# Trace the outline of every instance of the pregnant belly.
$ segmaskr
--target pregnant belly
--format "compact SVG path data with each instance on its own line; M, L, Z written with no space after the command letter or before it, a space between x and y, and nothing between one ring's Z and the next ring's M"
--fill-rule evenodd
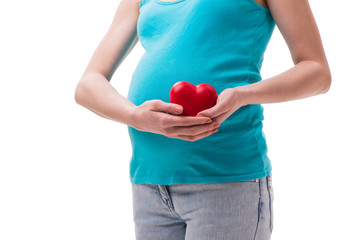
M193 56L185 57L181 57L173 58L171 54L158 52L155 54L145 52L138 64L132 76L127 98L137 106L148 100L159 99L165 102L170 102L169 95L171 87L178 81L186 81L196 85L203 83L209 84L213 86L219 95L225 89L247 84L246 78L248 73L242 68L234 65L233 61L229 62L209 60L206 60L199 57L195 59Z

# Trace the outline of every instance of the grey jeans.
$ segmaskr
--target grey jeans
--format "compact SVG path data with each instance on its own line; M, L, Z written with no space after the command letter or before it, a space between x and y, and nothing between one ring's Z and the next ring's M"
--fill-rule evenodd
M137 240L270 240L273 227L273 191L271 175L257 179L246 181L218 183L184 184L158 185L145 183L143 184L132 184L133 218L135 225L135 234Z

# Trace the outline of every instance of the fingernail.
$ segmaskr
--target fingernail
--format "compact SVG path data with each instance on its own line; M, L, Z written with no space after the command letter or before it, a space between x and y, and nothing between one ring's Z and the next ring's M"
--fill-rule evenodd
M182 110L180 106L176 106L175 109L177 112L181 112L181 110Z

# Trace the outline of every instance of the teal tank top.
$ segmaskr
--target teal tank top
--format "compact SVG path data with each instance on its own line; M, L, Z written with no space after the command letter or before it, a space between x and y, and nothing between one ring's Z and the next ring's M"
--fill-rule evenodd
M139 41L145 50L132 75L127 98L137 106L148 100L158 99L169 103L170 88L178 81L188 81L195 85L206 83L212 85L219 95L224 89L250 84L262 80L260 73L265 50L273 32L275 24L269 9L263 7L252 0L177 0L170 2L158 0L141 0L137 27ZM127 126L132 148L132 155L130 161L130 181L135 184L146 183L163 185L244 181L262 177L269 175L272 168L267 152L267 146L262 123L264 118L262 105L254 104L241 107L220 125L216 133L193 142L138 130Z

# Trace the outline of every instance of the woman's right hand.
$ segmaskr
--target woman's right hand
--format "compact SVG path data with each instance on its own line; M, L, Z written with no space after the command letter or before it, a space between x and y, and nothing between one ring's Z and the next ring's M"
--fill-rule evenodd
M133 108L133 122L132 127L138 130L164 135L171 138L177 138L189 141L195 141L215 133L220 124L216 122L213 122L211 118L205 117L179 116L177 115L181 114L183 109L181 105L171 103L167 103L157 99L155 100L149 100L140 105ZM180 107L178 112L178 107Z

